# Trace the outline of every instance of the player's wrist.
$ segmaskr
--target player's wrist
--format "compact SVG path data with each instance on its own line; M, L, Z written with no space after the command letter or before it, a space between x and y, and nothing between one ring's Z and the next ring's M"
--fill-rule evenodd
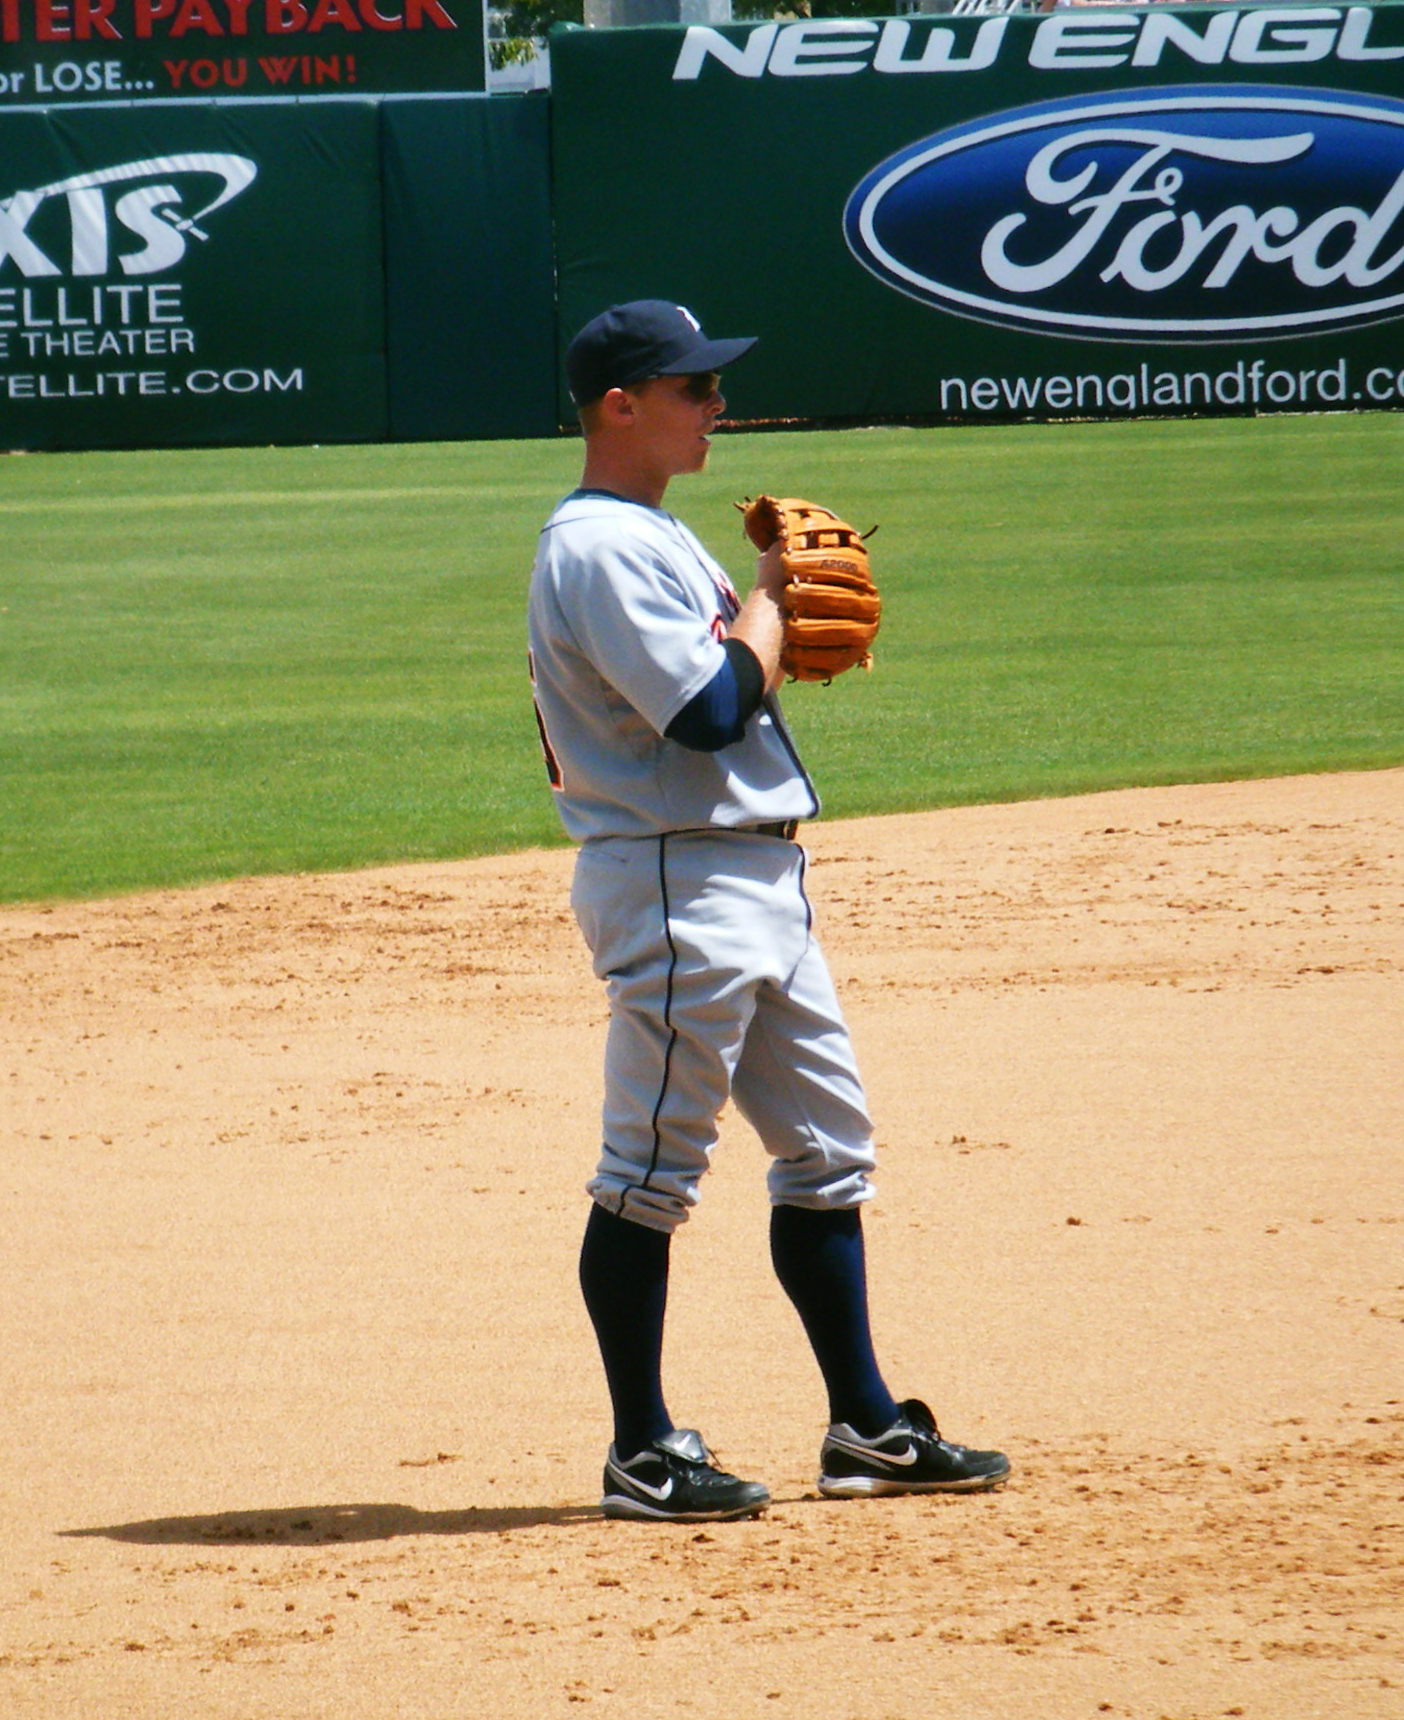
M783 545L777 541L757 558L756 587L779 604L781 593L788 580L783 558Z

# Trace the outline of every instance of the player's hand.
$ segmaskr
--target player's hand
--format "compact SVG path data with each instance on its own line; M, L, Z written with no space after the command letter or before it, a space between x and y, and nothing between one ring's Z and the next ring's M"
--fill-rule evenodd
M783 554L784 546L778 539L757 560L757 586L778 601L788 577L784 565Z

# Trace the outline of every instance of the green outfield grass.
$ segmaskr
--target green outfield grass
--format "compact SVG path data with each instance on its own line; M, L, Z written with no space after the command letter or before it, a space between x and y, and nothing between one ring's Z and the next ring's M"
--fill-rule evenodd
M526 686L523 608L528 567L540 519L578 474L579 443L549 442L23 456L0 461L0 901L83 896L252 873L339 869L393 860L468 855L561 840L541 768ZM743 582L750 564L730 501L761 489L813 495L879 532L872 546L887 605L875 672L786 693L786 706L832 817L1113 787L1379 766L1404 762L1404 418L1366 414L1236 421L732 434L718 441L709 473L677 484L668 498Z

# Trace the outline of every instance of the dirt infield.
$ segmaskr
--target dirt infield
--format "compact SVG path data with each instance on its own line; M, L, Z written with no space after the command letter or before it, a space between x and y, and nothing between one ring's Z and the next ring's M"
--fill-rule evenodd
M30 1720L524 1720L582 1714L710 1720L1068 1720L1084 1717L1398 1720L1404 1706L1404 770L1144 792L815 827L811 889L878 1116L882 1175L868 1227L878 1345L897 1392L929 1397L950 1436L1010 1451L1011 1486L978 1498L826 1503L812 1486L824 1410L817 1374L767 1263L763 1152L730 1114L699 1212L678 1239L665 1379L675 1415L701 1426L728 1465L769 1482L777 1505L757 1523L687 1529L604 1523L595 1506L607 1425L601 1378L573 1276L596 1137L603 1008L567 907L568 853L236 884L120 901L0 913L5 1240L0 1548L0 1714Z

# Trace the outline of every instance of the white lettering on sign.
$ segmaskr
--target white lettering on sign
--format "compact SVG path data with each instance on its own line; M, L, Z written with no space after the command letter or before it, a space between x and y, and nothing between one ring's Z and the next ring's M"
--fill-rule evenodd
M179 325L184 323L180 283L75 286L53 283L44 286L0 287L0 329L52 329Z
M0 270L9 261L27 278L102 276L112 269L113 226L142 242L139 249L119 252L115 263L125 275L149 275L173 267L185 254L189 237L204 240L209 236L197 223L247 188L257 175L256 163L244 156L222 153L193 153L144 160L73 176L0 200ZM30 227L42 205L56 197L66 200L69 234L67 255L50 255L31 234ZM221 182L217 195L185 214L185 195L176 182L194 174ZM115 197L109 209L111 188L141 180L149 181Z
M192 370L183 375L159 370L98 370L55 372L0 372L0 396L13 401L36 400L82 400L109 397L169 397L186 393L199 396L224 394L243 395L285 395L305 392L306 382L301 365L281 372L271 366L228 369L222 372L211 369ZM177 344L171 350L189 350Z
M1373 287L1404 264L1404 247L1381 262L1375 260L1377 250L1404 208L1404 171L1372 212L1345 205L1326 211L1305 225L1296 210L1279 202L1262 214L1240 203L1205 222L1197 212L1176 205L1185 180L1181 169L1163 165L1174 153L1251 167L1278 164L1304 156L1316 142L1313 132L1239 140L1127 127L1073 132L1043 147L1029 163L1025 183L1030 196L1046 206L1066 206L1081 222L1056 252L1038 264L1017 264L1008 257L1006 243L1028 220L1022 212L1006 215L988 230L980 260L990 282L1003 290L1023 294L1044 290L1067 279L1088 257L1121 210L1138 203L1158 203L1163 207L1135 222L1122 237L1110 262L1100 272L1103 283L1121 279L1138 292L1154 292L1181 280L1209 250L1228 238L1201 284L1210 289L1227 287L1248 256L1269 264L1287 263L1300 283L1317 288L1341 280L1357 288ZM1095 160L1070 178L1058 179L1055 170L1062 156L1091 144L1135 144L1143 151L1104 192L1085 196L1100 170ZM1174 228L1179 247L1156 267L1144 258L1149 243ZM1322 262L1322 250L1339 234L1350 237L1346 249L1331 263Z
M1311 63L1332 58L1350 63L1404 59L1404 46L1369 41L1379 19L1370 6L1292 6L1181 18L1155 9L1101 12L1097 17L1058 11L1041 20L1030 37L1027 63L1036 70L1135 66ZM1007 39L1008 15L982 19L973 35L948 24L894 18L886 20L830 19L757 24L743 36L706 25L687 29L672 72L673 81L695 81L708 72L751 79L848 76L868 71L882 75L947 74L982 70L995 63Z

